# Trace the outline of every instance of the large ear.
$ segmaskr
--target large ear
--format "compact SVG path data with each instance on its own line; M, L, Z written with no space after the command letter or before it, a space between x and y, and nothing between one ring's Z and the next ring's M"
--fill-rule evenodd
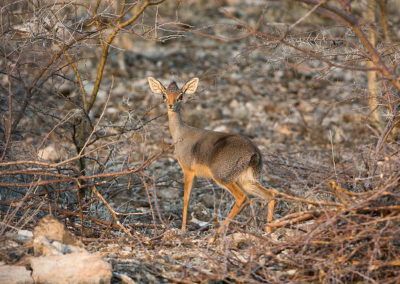
M188 94L192 94L196 92L198 85L199 79L197 78L193 78L184 85L181 89L183 93Z
M159 81L152 77L148 77L148 80L150 88L152 92L158 94L162 94L164 93L166 89L165 88Z

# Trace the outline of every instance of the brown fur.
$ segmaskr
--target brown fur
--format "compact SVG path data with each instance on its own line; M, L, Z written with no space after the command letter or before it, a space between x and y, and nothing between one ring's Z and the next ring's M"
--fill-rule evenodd
M187 210L194 176L210 178L214 179L217 183L229 191L235 199L235 204L227 218L223 223L226 224L238 214L242 208L247 194L255 195L270 201L267 220L269 223L272 219L274 203L272 199L274 195L259 183L259 181L262 171L262 155L256 145L244 136L211 131L192 127L185 124L182 119L180 113L183 95L186 94L192 94L197 90L198 79L195 78L186 83L180 90L174 81L166 88L158 81L153 78L149 77L149 84L152 91L163 95L167 104L170 130L175 146L175 155L184 172L184 179L185 183L184 194L184 204L182 230L186 229Z

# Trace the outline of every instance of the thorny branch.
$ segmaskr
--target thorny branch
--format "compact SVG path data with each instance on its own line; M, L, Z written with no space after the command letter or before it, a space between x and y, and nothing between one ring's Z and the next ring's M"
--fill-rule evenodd
M223 236L220 241L226 245L222 254L216 247L201 244L199 238L201 230L184 234L174 231L168 238L164 237L168 231L150 238L143 235L138 243L130 246L148 246L157 252L176 247L176 242L195 253L202 246L206 247L205 253L208 263L223 264L223 269L194 269L190 259L174 259L173 265L161 257L153 257L152 274L178 282L211 279L233 282L321 282L374 281L378 279L385 283L399 282L398 270L400 255L398 240L400 217L398 149L387 146L387 137L394 127L398 116L397 99L391 95L390 84L399 91L398 78L386 59L395 44L380 51L371 43L350 7L351 1L339 1L344 6L332 6L330 1L300 1L310 7L309 12L298 20L286 31L270 32L253 27L221 6L219 11L242 28L240 34L227 37L203 32L192 25L173 23L168 26L202 36L225 42L255 38L259 41L255 48L275 48L280 45L288 47L297 52L290 60L282 59L289 67L300 68L301 63L314 59L326 65L311 70L327 70L332 67L362 71L378 71L386 89L387 101L391 116L377 142L372 160L366 162L366 169L355 173L348 167L334 175L328 171L318 178L318 187L328 198L313 199L314 189L305 197L285 192L285 185L271 188L280 204L287 205L287 214L277 213L272 223L266 224L276 231L267 236L258 228L250 228L239 223L232 224L231 231L243 233L252 241L242 240L233 247L228 244L229 236ZM114 229L133 239L138 233L136 228L143 228L155 233L158 228L166 229L160 209L148 190L150 177L143 172L172 145L132 166L129 158L124 159L117 171L100 158L108 147L113 148L123 139L128 127L120 127L117 133L100 133L101 124L111 93L97 117L88 115L94 108L111 45L119 32L136 21L148 6L156 5L162 2L145 1L129 6L124 2L113 16L108 18L103 15L103 2L98 0L93 7L82 6L88 11L89 19L77 21L69 25L62 24L71 36L67 38L61 37L55 25L40 35L56 43L56 48L49 48L38 68L22 69L20 58L26 50L12 49L7 45L14 40L25 43L38 36L25 31L26 40L18 38L16 30L2 28L0 38L2 42L1 54L6 68L0 74L7 76L9 101L5 143L0 161L0 187L12 193L0 202L6 213L0 224L3 232L20 224L16 217L35 212L28 222L44 212L50 212L62 217L84 240L93 241L108 235L107 241L115 241ZM80 94L79 108L86 113L75 121L71 111L51 127L40 143L39 149L46 145L51 135L59 135L65 139L70 138L70 132L65 131L66 126L86 125L82 119L95 126L79 128L82 142L78 152L56 161L39 161L37 157L11 160L6 151L10 146L12 135L37 95L48 92L50 97L52 89L44 85L56 77L75 82ZM108 199L106 187L111 188L125 177L129 180L126 187L130 190L140 186L148 197L150 212L119 212ZM295 29L317 12L352 29L358 40L336 37L297 35ZM90 78L80 67L79 47L88 45L86 40L96 40L101 51L100 61L93 80L93 90L85 91L85 84ZM308 174L320 170L307 165L281 164L269 161L281 171L281 177L291 180L290 171L300 175L304 172L303 185L311 180ZM343 45L351 47L350 51L325 54L312 49L319 41L331 48ZM130 214L151 214L152 223L124 222L123 218ZM104 204L110 221L87 212L96 204ZM94 195L72 201L81 187L90 189ZM77 169L76 162L82 159L89 161L85 176ZM22 86L23 98L14 98L13 81ZM66 4L57 3L31 9L32 13ZM165 274L175 270L181 277L172 277ZM12 103L19 100L23 101L18 111ZM390 171L378 171L381 164L387 165ZM247 249L249 258L243 258L239 253ZM279 277L269 271L271 267L281 273ZM65 69L72 70L72 75L62 73ZM363 66L366 61L372 62L372 66ZM302 234L289 238L293 232ZM39 43L46 47L46 39ZM48 112L49 117L55 117L54 113ZM117 136L118 140L106 140ZM87 92L91 94L90 99L86 98ZM59 91L60 96L69 96ZM70 204L79 202L79 207Z

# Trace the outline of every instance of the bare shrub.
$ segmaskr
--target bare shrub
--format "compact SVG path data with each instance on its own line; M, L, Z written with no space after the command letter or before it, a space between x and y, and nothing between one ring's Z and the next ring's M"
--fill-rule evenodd
M128 188L143 179L142 188L147 179L141 172L161 153L145 157L137 148L127 153L121 146L133 136L144 135L146 122L131 113L124 114L126 120L121 124L111 115L117 111L117 107L109 104L115 78L103 78L114 39L121 42L124 33L144 37L151 31L145 23L152 20L153 12L143 14L151 6L158 5L163 1L72 1L68 2L40 1L5 1L1 8L1 70L2 140L0 156L1 163L2 211L7 212L2 219L2 232L8 227L13 228L21 217L28 214L43 212L57 213L66 217L80 218L80 228L83 235L84 221L108 228L115 222L117 227L130 234L118 220L117 214L107 202L97 188L120 182L120 177L129 182ZM97 218L90 213L98 202L105 205ZM75 211L79 204L79 214ZM93 193L89 198L88 191Z
M40 216L51 212L60 218L86 242L96 241L92 248L107 253L115 268L145 282L165 281L189 282L213 280L231 282L330 282L339 283L360 282L399 283L399 203L400 168L398 136L399 120L399 99L398 36L393 1L221 1L216 4L208 1L172 1L152 8L153 2L75 1L67 2L8 0L1 7L0 62L1 155L0 176L1 236L8 231L32 226ZM160 208L154 187L157 183L166 188L182 188L182 181L166 170L156 178L148 175L146 168L171 147L159 141L150 153L143 150L150 142L148 131L155 116L149 103L145 109L121 95L117 104L112 100L121 79L134 78L138 81L129 91L144 100L139 82L117 48L130 49L130 37L158 41L168 45L182 39L178 49L204 40L202 57L192 58L180 51L174 53L184 62L185 68L168 72L170 58L162 62L155 60L151 76L172 76L197 71L209 86L210 97L221 94L219 103L226 103L233 112L240 102L230 99L238 94L247 99L255 96L252 116L258 117L257 111L273 113L260 119L259 128L277 124L280 135L265 140L266 133L254 134L254 138L264 143L266 180L276 195L277 204L272 234L264 235L265 214L262 202L256 201L230 227L229 234L221 236L215 245L208 245L210 222L187 234L170 228L174 218L172 210L180 210L179 197L168 202L168 211ZM213 198L214 213L229 211L229 196L215 193L213 184L202 185ZM204 116L216 116L213 126L228 123L222 115L224 109L208 114L199 103L202 114L192 117L193 122L201 124ZM218 47L239 43L228 60L219 52L212 58L210 41ZM349 115L336 115L343 103L357 101L351 109L361 113L355 123ZM242 121L230 121L253 130L247 107L229 116L242 115ZM313 104L323 105L311 119L301 110ZM196 12L202 9L201 23L182 13L189 10ZM134 193L124 199L121 206L112 202L125 190ZM293 104L293 97L312 102L301 106ZM282 105L276 106L271 103L275 97L281 97ZM340 118L326 127L326 121L335 116ZM291 122L291 110L301 119ZM339 127L348 118L351 128ZM154 132L164 132L157 121ZM349 137L342 143L339 130ZM166 10L169 17L159 17L159 12ZM270 102L261 105L266 93ZM328 100L329 93L337 94L336 98ZM121 114L118 104L124 105L125 109ZM168 160L159 167L172 165ZM141 208L144 201L150 210ZM113 79L102 74L113 74Z

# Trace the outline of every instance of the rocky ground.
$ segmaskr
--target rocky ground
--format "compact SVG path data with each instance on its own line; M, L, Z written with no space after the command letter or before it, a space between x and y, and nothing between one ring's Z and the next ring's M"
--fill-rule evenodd
M127 34L114 43L123 47L111 50L103 81L92 118L99 117L112 85L111 97L100 125L105 134L114 133L121 124L136 130L124 133L117 141L118 147L107 166L107 172L122 170L126 162L133 168L171 144L165 105L161 98L151 93L147 81L148 76L155 77L166 85L175 80L180 86L195 76L201 79L197 93L187 97L182 114L185 122L196 127L245 135L252 139L264 156L263 184L289 194L313 200L335 201L327 185L330 180L340 181L344 172L354 179L363 178L370 157L369 153L375 149L378 133L369 123L366 73L332 68L317 73L310 68L292 68L284 48L269 48L264 41L254 37L226 42L183 32L170 33L165 30L159 33L172 39L162 42ZM139 176L133 175L119 177L102 188L101 192L116 211L132 215L120 217L123 224L131 229L133 236L129 238L117 230L103 236L87 233L83 240L88 250L102 255L112 266L113 282L134 280L139 283L162 282L266 282L295 281L299 272L304 282L307 277L289 261L298 252L287 247L288 243L311 235L312 221L288 228L280 228L268 235L264 232L267 202L255 199L232 223L230 231L222 236L213 245L208 242L233 205L233 198L211 180L198 179L192 191L187 233L180 232L183 203L183 174L170 148L143 171L147 177L145 186ZM213 5L194 1L180 9L180 21L205 29L210 28L221 35L229 36L240 30ZM294 20L297 12L288 4L277 7L275 2L267 7L257 2L253 5L238 5L225 8L252 24L260 13L260 8L264 9L264 21L277 26L281 22ZM274 219L294 213L315 208L311 205L277 199ZM93 87L97 61L96 56L79 67L87 69L85 87L89 92ZM16 147L23 145L28 149L39 143L40 128L26 134ZM47 152L58 152L56 159L71 152L72 144L58 143L56 138ZM105 217L107 210L100 202L87 207L87 212L96 216ZM79 98L79 91L72 83L59 86L73 100ZM164 22L174 21L173 5L167 6L161 12ZM59 109L66 111L70 103L57 101ZM79 229L68 223L69 228L79 234ZM21 125L26 127L32 122L27 118ZM322 63L308 62L316 69ZM354 191L363 191L354 181ZM386 170L378 167L377 174ZM319 271L316 266L308 270ZM99 156L107 152L97 152ZM9 256L12 250L6 250ZM12 262L12 257L5 262Z

